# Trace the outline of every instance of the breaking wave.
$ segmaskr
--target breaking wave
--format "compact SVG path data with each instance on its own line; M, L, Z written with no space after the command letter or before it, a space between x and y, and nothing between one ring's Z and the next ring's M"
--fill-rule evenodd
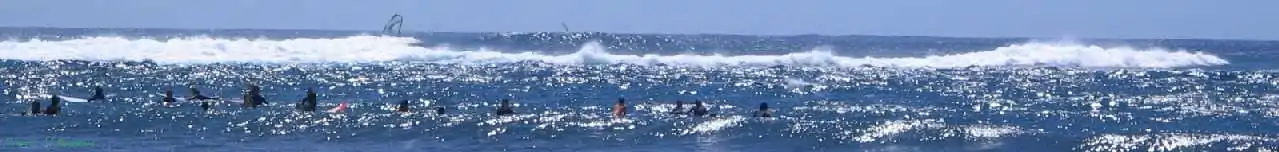
M1053 66L1078 67L1170 68L1175 67L1223 65L1230 62L1214 55L1198 52L1153 48L1107 47L1069 43L1031 42L1000 47L990 50L979 50L962 53L934 55L918 57L863 57L841 56L828 49L818 48L807 51L776 55L659 55L655 54L631 55L610 53L601 45L594 43L586 44L573 54L551 54L528 51L521 53L508 53L516 51L484 49L465 51L443 47L422 47L412 45L421 41L413 38L373 36L351 36L339 38L247 39L192 37L166 39L132 39L120 37L91 37L63 40L9 40L0 42L0 59L37 61L54 60L79 60L102 61L118 60L137 61L152 61L160 63L290 63L410 61L455 64L480 64L534 61L558 64L604 64L623 63L647 65L720 66L770 66L777 65L800 66L830 66L841 67L864 66L891 67L936 67L940 68L978 66Z

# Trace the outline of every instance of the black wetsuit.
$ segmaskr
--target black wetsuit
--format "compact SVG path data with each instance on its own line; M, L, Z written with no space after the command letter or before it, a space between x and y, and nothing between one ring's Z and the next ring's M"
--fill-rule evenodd
M91 102L94 101L105 101L106 99L103 89L99 87L96 87L95 86L93 95L88 99L86 100Z
M254 99L254 107L269 104L269 102L260 94L253 94L251 98L253 101Z
M162 102L167 103L175 103L176 101L176 99L170 96L171 97L164 97L162 100Z
M772 117L772 114L768 112L764 111L757 111L755 115L757 117Z
M50 115L54 115L60 112L60 106L61 98L57 96L53 96L51 100L51 105L50 105L45 109L44 114Z
M268 103L264 97L260 94L260 90L261 89L256 86L251 86L250 89L249 93L245 94L243 98L244 100L243 107L256 107L267 104Z
M501 115L503 116L508 115L512 115L516 113L512 109L508 107L509 108L499 108L496 113L497 115Z
M29 105L31 105L30 110L27 114L30 115L38 115L42 113L40 107L41 109L41 105L39 101L34 101Z
M397 106L397 110L395 111L402 112L409 112L409 102L408 100L404 100L400 102L399 102Z
M296 108L300 111L316 111L317 101L317 97L316 93L312 90L308 90L308 91L305 98L299 103L298 103Z
M172 91L167 91L165 92L165 96L164 99L163 97L161 102L164 103L168 104L169 103L175 103L177 99L172 96Z
M201 103L201 108L205 111L207 111L211 110L212 106L210 103L211 102L203 101Z
M244 100L241 107L252 108L257 106L256 102L258 102L253 98L253 94L251 93L246 93L243 98Z
M695 116L706 116L708 113L709 115L709 110L705 107L704 106L701 102L697 102L694 107L690 110L690 113Z
M761 103L761 104L758 111L755 112L754 116L757 117L771 117L772 115L767 103Z
M496 112L496 114L502 116L507 115L511 115L515 114L515 113L508 100L503 100L501 104L499 106Z

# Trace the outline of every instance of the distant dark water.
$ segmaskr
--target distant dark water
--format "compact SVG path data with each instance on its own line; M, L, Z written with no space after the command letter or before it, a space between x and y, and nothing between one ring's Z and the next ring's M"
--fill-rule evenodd
M665 35L589 33L427 33L404 37L360 36L360 32L322 31L0 28L0 34L9 38L0 42L0 102L1 151L1268 151L1278 148L1279 70L1274 72L1279 42L1227 40L1055 40L856 36L809 36ZM186 86L196 86L209 95L238 99L247 84L259 84L272 106L247 110L234 103L220 103L212 113L201 112L197 103L183 103L176 107L157 107L158 93L171 88L180 96L187 96ZM110 103L65 103L62 116L16 116L30 101L48 101L36 95L53 93L84 98L94 85L107 88ZM353 103L348 114L292 112L292 103L299 101L308 87L319 91L322 110L343 102ZM705 100L719 117L687 117L669 114L675 101ZM607 112L617 98L628 98L633 115L616 121ZM514 99L519 115L503 117L490 115L497 100ZM781 116L769 119L749 117L759 102L768 102ZM392 113L391 103L410 99L416 112L408 114ZM425 111L434 106L448 109L444 116Z

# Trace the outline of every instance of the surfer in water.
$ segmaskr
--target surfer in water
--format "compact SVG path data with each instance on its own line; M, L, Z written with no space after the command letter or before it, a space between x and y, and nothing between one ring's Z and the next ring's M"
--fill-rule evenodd
M772 117L772 112L769 108L767 103L765 102L760 104L758 111L755 112L754 116L757 117Z
M208 112L211 110L212 106L210 102L208 101L201 101L201 107L203 111Z
M52 95L51 100L51 104L45 109L44 114L49 115L56 115L60 110L60 108L61 98L56 95Z
M704 106L703 102L699 101L695 101L695 103L694 107L688 112L695 116L699 116L699 117L708 115L709 114L709 110Z
M297 104L295 108L300 111L308 112L312 112L316 110L317 102L317 96L314 90L312 89L308 89L306 95L302 101Z
M614 105L612 113L615 119L616 118L620 118L625 117L625 116L627 113L627 107L623 98L619 98L616 104Z
M675 107L669 112L672 114L685 114L685 111L683 105L684 104L682 100L677 100L676 104L675 102Z
M106 101L106 96L105 98L104 90L100 87L94 87L93 92L93 94L87 101L91 102L96 101Z
M202 95L198 89L193 87L191 88L190 88L193 95L193 96L186 99L191 100L216 100L220 98L215 98L209 97Z
M512 115L515 114L514 109L513 111L512 105L508 99L503 99L497 109L496 114L500 116Z
M409 101L407 100L403 100L397 104L396 112L409 112Z
M166 90L164 94L165 95L163 99L162 100L162 104L166 106L168 106L176 102L176 98L173 97L173 92L170 90Z
M243 99L244 99L243 107L254 108L268 103L265 98L261 95L261 90L259 86L255 85L250 85L249 88L248 92L244 95Z
M435 111L437 115L441 115L445 114L445 108L443 107L436 107Z
M42 113L40 109L41 105L42 104L38 101L33 101L30 103L30 107L29 112L24 113L25 115L29 115L33 116L38 115Z

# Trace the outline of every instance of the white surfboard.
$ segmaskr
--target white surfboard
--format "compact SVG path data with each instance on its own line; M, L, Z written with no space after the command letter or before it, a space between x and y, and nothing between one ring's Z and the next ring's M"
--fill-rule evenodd
M83 98L72 97L68 96L57 96L60 98L65 102L72 102L81 103L88 102L88 100ZM37 97L47 99L52 97L52 95L48 94L38 94Z

